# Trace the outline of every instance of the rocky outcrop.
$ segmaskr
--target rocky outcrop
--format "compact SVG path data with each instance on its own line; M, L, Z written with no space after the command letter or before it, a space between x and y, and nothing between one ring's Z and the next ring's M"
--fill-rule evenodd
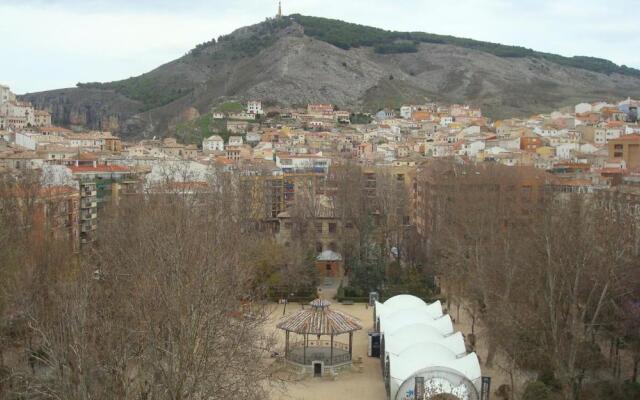
M79 126L91 129L118 132L122 131L124 122L141 111L142 107L141 103L130 99L113 91L90 89L71 88L24 95L23 98L31 102L38 108L44 109L50 112L55 123L67 126Z

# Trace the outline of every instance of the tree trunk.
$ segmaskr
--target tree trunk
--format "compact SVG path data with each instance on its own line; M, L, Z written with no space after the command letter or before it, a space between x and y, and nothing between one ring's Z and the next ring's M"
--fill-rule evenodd
M485 364L487 366L492 366L493 362L495 356L496 348L497 347L493 339L492 340L490 336L488 336L488 345L487 356Z

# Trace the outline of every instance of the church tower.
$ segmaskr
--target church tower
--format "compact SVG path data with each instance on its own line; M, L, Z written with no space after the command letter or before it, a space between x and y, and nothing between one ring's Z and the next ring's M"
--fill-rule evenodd
M282 12L281 1L279 1L278 10L278 14L277 12L276 18L281 18L282 16Z

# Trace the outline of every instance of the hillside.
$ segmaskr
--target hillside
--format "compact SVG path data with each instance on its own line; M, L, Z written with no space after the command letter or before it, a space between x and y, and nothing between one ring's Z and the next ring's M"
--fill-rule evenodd
M588 57L564 57L523 48L418 32L394 32L330 19L294 15L280 19L271 19L199 45L184 56L137 77L106 83L80 83L76 88L29 94L23 96L37 105L51 110L57 123L68 125L83 125L96 129L110 129L129 137L173 134L186 110L194 109L203 114L216 104L229 99L245 100L251 98L284 105L304 105L311 102L330 102L342 107L371 111L386 106L396 107L405 102L431 100L450 102L466 102L482 106L486 113L495 118L526 115L580 102L640 95L640 71L600 59Z

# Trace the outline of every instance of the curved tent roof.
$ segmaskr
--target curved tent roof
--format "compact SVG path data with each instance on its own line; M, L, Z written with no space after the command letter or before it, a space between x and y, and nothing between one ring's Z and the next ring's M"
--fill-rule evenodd
M412 295L403 294L394 296L386 300L383 304L386 308L394 309L398 309L413 308L410 306L426 306L427 304L421 299L417 297Z
M397 355L413 345L430 343L443 346L454 353L456 356L461 355L466 353L466 348L462 334L458 332L445 337L439 331L433 327L425 324L415 324L405 327L389 335L385 335L384 339L385 343L384 350L390 354Z
M427 324L432 326L440 331L444 336L453 333L453 324L449 314L435 319L431 317L423 311L414 309L410 309L408 310L402 310L387 316L380 318L380 331L386 335L391 333L406 326L418 323Z
M342 256L338 253L330 250L325 250L316 257L317 262L318 261L340 261L342 260Z
M439 300L428 305L421 300L414 297L414 296L402 295L390 299L384 303L380 303L376 302L376 317L381 318L399 311L413 309L422 311L434 318L438 318L443 315L442 306ZM412 299L403 298L388 305L387 303L391 300L403 296L412 297L420 301L418 302Z

